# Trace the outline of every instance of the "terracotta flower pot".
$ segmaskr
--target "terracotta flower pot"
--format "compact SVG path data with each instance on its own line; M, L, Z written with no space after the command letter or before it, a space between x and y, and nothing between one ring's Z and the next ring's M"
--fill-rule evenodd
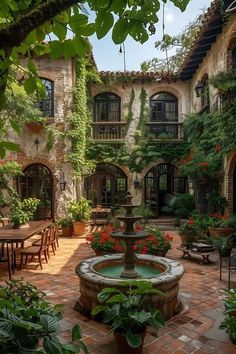
M73 233L73 227L67 227L61 226L62 234L63 237L71 237Z
M143 350L144 336L145 338L146 332L146 328L144 328L142 332L138 334L140 334L142 338L142 342L140 347L134 348L129 346L126 340L126 338L124 334L117 331L114 331L114 335L116 342L119 354L142 354Z
M209 227L209 232L211 237L226 237L233 233L234 231L234 229L232 228L222 228L218 227L214 228L215 227Z
M73 222L73 235L75 236L79 236L85 233L87 225L87 223L85 222Z

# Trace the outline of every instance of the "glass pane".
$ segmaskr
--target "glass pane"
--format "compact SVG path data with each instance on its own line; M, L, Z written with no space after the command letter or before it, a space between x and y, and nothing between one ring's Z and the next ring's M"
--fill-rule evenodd
M168 189L167 184L167 174L164 174L160 176L159 179L159 190L162 191L166 191Z

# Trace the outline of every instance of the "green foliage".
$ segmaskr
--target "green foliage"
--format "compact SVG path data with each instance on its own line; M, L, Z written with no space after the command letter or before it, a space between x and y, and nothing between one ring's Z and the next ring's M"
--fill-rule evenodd
M74 200L74 201L69 202L68 211L72 216L73 221L85 222L90 220L91 214L91 206L92 202L83 197L78 201Z
M132 88L131 92L130 99L128 106L128 114L126 118L126 134L128 130L133 117L133 105L135 97L135 92L133 88Z
M228 203L226 199L219 191L215 190L213 190L213 191L207 194L208 208L208 213L210 214L219 213L223 215L226 207L228 206Z
M127 145L124 143L104 143L100 144L96 142L90 142L90 144L87 150L86 155L86 160L91 162L90 163L90 164L96 166L94 165L98 162L111 163L116 163L122 165L129 164L130 156L129 151L128 153Z
M227 289L222 289L222 293L223 292L225 296L224 300L225 310L224 312L225 318L220 324L219 328L225 330L226 330L226 332L229 336L230 340L235 344L236 344L236 315L235 317L236 309L236 293L235 289L225 290Z
M3 353L15 354L40 352L49 354L60 353L68 354L71 353L79 353L81 348L85 354L89 354L84 344L81 340L80 330L78 325L74 326L72 333L72 341L76 343L61 343L58 338L59 326L59 322L62 318L62 305L52 305L44 300L45 294L32 285L21 280L8 281L6 286L0 286L0 351Z
M10 218L14 225L21 225L27 223L33 216L33 215L37 208L40 203L40 200L36 198L27 198L22 201L17 197L13 197L11 201L11 207Z
M211 237L205 237L205 239L207 242L208 243L218 250L220 256L230 256L231 251L233 246L233 240L231 234L230 236L224 237L217 236Z
M236 87L236 70L230 70L226 72L224 71L220 72L214 76L213 76L209 79L209 83L213 85L216 88L223 92L235 91Z
M146 61L141 64L141 70L146 71L171 72L177 72L180 68L184 60L186 55L197 35L200 27L204 18L204 14L200 14L191 22L186 26L181 34L175 36L171 36L166 33L161 40L155 42L155 48L165 53L167 50L175 53L169 57L161 58L154 58L150 60Z
M191 214L195 208L195 199L193 195L186 194L182 193L174 193L176 194L169 195L167 199L165 201L165 205L162 209L162 211L171 214L175 215L178 218L189 218Z
M60 226L69 228L73 226L73 221L72 217L68 215L69 216L66 216L60 219L58 223Z
M90 115L88 111L87 84L87 77L86 60L82 59L78 59L77 72L75 90L74 97L73 108L72 112L67 119L69 124L69 129L67 135L71 142L71 152L67 156L67 160L71 162L73 169L75 179L82 175L83 169L87 164L85 157L88 139L87 139L90 126Z
M138 347L141 343L141 337L139 333L139 329L144 329L148 324L157 331L164 325L164 321L159 310L144 303L146 298L148 302L148 295L155 294L159 296L164 294L160 290L154 289L151 282L143 281L139 281L131 282L133 281L124 283L130 289L122 291L115 288L105 288L98 293L98 301L104 305L95 307L92 311L92 315L96 315L100 313L104 313L104 322L112 325L112 331L118 331L122 333L126 336L127 343L132 347Z
M24 54L27 68L23 70L27 75L24 84L27 93L31 93L35 90L40 89L40 81L37 75L37 71L31 56L35 55L38 56L46 54L55 59L63 56L67 58L74 56L84 57L90 46L87 37L96 33L98 38L104 37L111 28L113 41L117 44L122 43L128 35L142 43L146 41L150 35L155 34L155 25L158 21L158 13L160 6L160 0L144 1L137 0L133 1L124 0L120 1L103 1L99 3L95 0L82 1L82 5L76 1L52 0L47 1L39 0L35 2L28 0L23 1L19 8L18 0L12 0L10 4L6 0L2 0L0 6L0 22L4 23L0 31L1 63L0 61L1 79L0 91L2 94L5 89L6 83L9 78L9 68L14 65L19 65L19 58ZM171 0L178 7L183 11L190 0ZM48 45L45 40L47 35L53 33L57 38L49 43ZM95 23L89 23L89 16L90 12L95 12ZM67 32L75 33L71 40L67 38Z

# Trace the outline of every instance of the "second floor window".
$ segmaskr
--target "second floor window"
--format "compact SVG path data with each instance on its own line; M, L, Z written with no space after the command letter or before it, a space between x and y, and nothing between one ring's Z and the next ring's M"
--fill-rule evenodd
M101 93L103 94L98 94L94 99L94 122L116 122L121 120L120 115L121 117L120 108L120 97L112 93Z
M177 122L178 120L178 101L176 97L169 93L165 92L160 92L151 97L150 102L150 122Z
M43 116L47 117L53 117L54 115L54 82L50 80L41 78L43 84L45 88L46 95L38 101L36 103L36 107L42 112Z

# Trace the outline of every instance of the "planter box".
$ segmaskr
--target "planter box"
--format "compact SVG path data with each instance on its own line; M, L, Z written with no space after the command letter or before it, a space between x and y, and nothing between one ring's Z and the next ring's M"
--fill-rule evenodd
M71 237L73 233L73 227L65 227L61 226L62 234L63 237Z
M217 228L209 227L209 232L211 237L226 237L233 233L234 233L234 229L232 228Z

